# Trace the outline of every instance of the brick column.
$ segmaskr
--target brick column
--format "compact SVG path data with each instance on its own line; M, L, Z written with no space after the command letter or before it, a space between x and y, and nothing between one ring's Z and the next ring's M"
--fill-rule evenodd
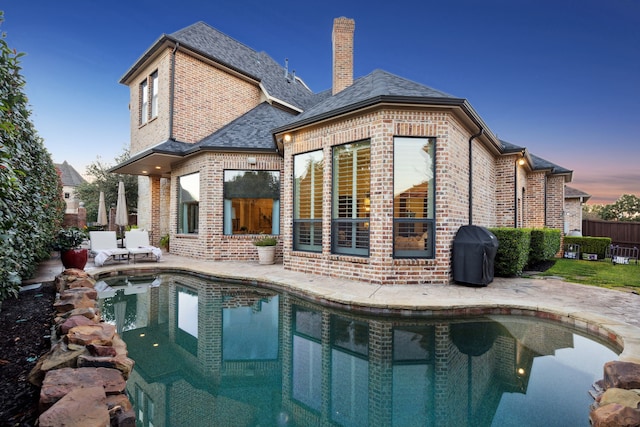
M161 236L160 217L161 191L160 180L161 180L160 176L151 176L149 179L149 185L150 193L149 195L151 204L150 217L150 224L149 231L150 243L154 246L159 246L159 241Z

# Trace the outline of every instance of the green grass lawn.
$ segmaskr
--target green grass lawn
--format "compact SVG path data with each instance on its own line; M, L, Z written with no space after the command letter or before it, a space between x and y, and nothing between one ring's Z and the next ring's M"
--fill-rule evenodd
M566 259L562 258L557 260L553 267L539 274L542 276L558 276L569 282L579 283L593 285L608 288L622 288L640 291L640 264L636 265L632 259L628 265L618 264L612 264L610 260L589 261Z

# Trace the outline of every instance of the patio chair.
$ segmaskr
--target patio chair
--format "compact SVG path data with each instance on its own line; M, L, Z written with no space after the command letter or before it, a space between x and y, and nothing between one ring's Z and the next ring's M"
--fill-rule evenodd
M125 232L125 244L126 248L129 252L129 255L132 256L135 264L137 254L138 255L143 255L146 257L154 257L156 261L160 260L162 253L161 249L150 245L149 240L149 235L147 231L136 230L132 230Z
M118 248L116 235L115 231L90 231L90 251L94 259L94 263L96 267L101 267L107 260L129 260L129 251L125 248Z

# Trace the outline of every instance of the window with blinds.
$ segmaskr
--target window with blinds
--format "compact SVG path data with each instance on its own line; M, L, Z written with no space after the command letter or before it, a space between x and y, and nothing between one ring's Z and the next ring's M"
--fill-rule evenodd
M368 256L369 250L370 179L370 141L355 143L334 147L333 154L332 227L332 252L335 253Z
M434 213L435 209L434 186L434 154L435 138L419 138L397 137L394 140L394 256L398 258L432 258L434 254Z
M319 150L294 156L294 210L293 221L294 225L293 236L293 250L300 250L318 252L322 252L322 196L323 174L323 152Z

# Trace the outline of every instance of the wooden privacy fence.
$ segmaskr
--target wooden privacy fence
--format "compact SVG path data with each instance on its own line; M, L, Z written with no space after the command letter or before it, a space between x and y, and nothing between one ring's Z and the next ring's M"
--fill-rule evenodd
M583 236L596 237L610 237L612 240L612 244L617 245L633 247L635 246L640 247L640 222L625 222L609 221L589 220L585 219L582 223L582 232Z

